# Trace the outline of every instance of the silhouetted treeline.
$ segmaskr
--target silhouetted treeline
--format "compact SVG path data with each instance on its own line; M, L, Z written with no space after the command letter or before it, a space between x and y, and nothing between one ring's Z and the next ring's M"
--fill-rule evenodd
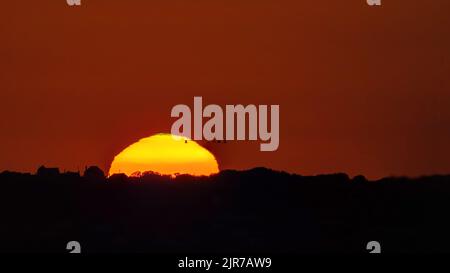
M173 178L145 172L141 177L128 177L119 174L106 178L101 170L95 167L88 168L83 175L76 173L60 173L58 169L40 167L36 175L7 172L0 173L0 223L0 252L68 252L65 248L68 241L80 241L83 252L213 253L309 253L314 252L367 253L366 243L374 240L380 242L383 252L450 252L450 223L449 219L450 199L450 176L434 176L417 179L397 178L388 178L377 181L367 181L362 175L351 179L345 174L310 176L293 175L261 168L244 171L225 171L210 177L193 177L184 175Z

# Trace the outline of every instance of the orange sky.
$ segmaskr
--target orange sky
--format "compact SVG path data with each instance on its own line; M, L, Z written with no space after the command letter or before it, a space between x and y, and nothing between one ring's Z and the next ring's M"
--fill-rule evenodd
M306 174L346 172L351 175L364 174L372 178L390 175L415 175L450 172L450 15L450 0L418 1L384 1L381 8L368 7L363 0L338 1L334 0L307 1L261 0L82 0L83 7L68 7L64 0L16 1L2 1L0 12L0 170L34 171L41 164L74 170L93 164L107 170L114 156L127 146L141 138L160 132L169 132L172 122L170 111L173 105L183 103L192 105L194 95L203 96L204 104L280 104L280 146L277 152L261 153L257 143L208 144L208 148L217 155L220 167L240 169L261 166Z

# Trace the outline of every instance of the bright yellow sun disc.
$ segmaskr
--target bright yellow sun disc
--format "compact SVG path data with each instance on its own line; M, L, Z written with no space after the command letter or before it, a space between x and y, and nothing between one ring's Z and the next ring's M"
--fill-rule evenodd
M197 176L204 175L211 175L219 171L217 162L213 154L194 141L183 137L173 136L170 134L159 134L144 138L126 148L114 158L109 171L109 175L123 173L129 176L138 172L142 173L147 171L151 171L166 175L183 174L188 174Z

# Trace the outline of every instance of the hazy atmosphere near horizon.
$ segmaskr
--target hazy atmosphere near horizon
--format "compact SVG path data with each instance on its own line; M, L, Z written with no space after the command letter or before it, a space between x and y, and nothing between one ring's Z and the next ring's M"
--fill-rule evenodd
M77 9L68 8L65 1L43 0L39 1L5 1L0 8L0 131L0 170L33 172L41 165L70 170L82 170L85 166L96 165L107 172L115 156L131 144L143 138L160 133L168 133L174 120L170 115L171 108L178 104L193 105L193 96L202 96L205 104L280 104L280 146L276 152L260 152L258 142L199 143L214 154L220 169L246 169L260 166L307 175L342 172L352 175L362 174L372 179L393 175L419 176L433 174L450 173L450 27L450 0L421 1L388 1L379 9L373 10L362 0L340 1L236 1L181 1L177 0L155 1L133 0L127 1L87 0Z

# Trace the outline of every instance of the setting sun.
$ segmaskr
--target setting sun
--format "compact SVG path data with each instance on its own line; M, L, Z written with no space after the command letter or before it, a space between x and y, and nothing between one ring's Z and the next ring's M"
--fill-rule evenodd
M159 134L141 139L137 142L129 146L121 152L114 158L109 171L109 175L123 173L129 176L138 172L142 173L147 171L151 171L166 175L183 174L188 174L197 176L214 174L219 171L217 162L214 155L194 141L184 137L176 137L170 134Z

